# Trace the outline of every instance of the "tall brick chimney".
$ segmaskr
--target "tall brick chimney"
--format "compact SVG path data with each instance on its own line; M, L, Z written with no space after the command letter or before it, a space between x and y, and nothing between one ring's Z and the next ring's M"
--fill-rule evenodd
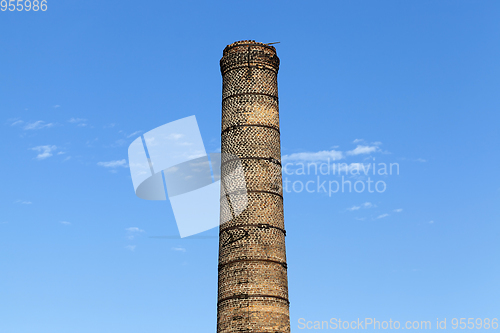
M279 66L279 59L273 46L249 40L229 44L224 50L220 65L223 81L221 153L239 157L244 171L247 190L248 205L242 213L220 226L219 247L218 300L217 333L243 332L254 333L278 333L290 332L289 307L283 205L277 77ZM222 157L222 175L227 174L234 160ZM229 208L221 206L221 210Z

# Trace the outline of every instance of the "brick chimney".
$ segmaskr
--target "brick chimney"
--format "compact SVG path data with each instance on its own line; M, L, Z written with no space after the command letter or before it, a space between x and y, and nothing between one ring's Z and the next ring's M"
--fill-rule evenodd
M222 156L226 153L239 158L244 170L247 193L248 206L243 212L220 226L219 244L217 333L247 332L252 333L278 333L290 332L289 308L283 204L277 76L280 62L273 46L249 40L229 44L224 50L220 65L223 80L221 148ZM227 174L232 167L234 160L222 158L222 175ZM232 209L226 205L221 210Z

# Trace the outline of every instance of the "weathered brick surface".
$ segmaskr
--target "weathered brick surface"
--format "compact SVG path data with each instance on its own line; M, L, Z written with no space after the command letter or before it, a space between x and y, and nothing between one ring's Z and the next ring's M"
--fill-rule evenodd
M248 206L241 214L220 226L219 258L218 308L217 333L247 332L252 333L282 333L290 331L287 273L286 267L285 236L283 216L281 161L277 80L279 61L274 47L252 41L240 41L227 46L220 61L223 84L221 150L223 154L222 176L228 175L236 165L234 161L224 159L224 153L239 157L243 166L248 194ZM231 208L227 201L223 200L221 206L221 214L231 214Z

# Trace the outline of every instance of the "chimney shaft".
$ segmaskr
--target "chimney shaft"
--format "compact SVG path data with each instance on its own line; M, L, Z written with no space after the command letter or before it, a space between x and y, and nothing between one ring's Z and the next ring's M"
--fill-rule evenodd
M274 47L251 40L234 42L225 48L220 63L223 82L221 152L238 156L243 167L247 189L248 206L242 213L220 226L219 254L217 333L247 332L252 333L281 333L290 332L290 328L283 203L277 76L279 68L279 60ZM222 162L222 175L231 168L231 160Z

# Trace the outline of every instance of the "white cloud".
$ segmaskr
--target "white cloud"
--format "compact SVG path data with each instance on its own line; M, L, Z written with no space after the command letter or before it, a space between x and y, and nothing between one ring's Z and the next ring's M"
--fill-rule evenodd
M432 220L428 223L433 224L435 222Z
M177 140L185 136L183 134L173 133L169 135L168 138L173 140Z
M381 142L374 142L369 145L365 143L364 139L355 139L352 143L363 143L357 145L355 149L344 152L339 150L331 149L333 150L326 150L315 152L304 152L294 153L282 156L282 163L291 162L307 162L328 161L326 160L334 161L343 159L347 156L366 155L373 153L387 153L380 149ZM358 168L364 165L361 163L352 163L350 168ZM337 148L338 146L332 147Z
M136 132L132 133L126 137L128 138L132 137L141 133L143 131L134 131Z
M77 123L86 122L87 120L88 119L80 118L72 118L68 120L68 122L73 123Z
M139 228L135 227L131 227L124 229L129 232L136 232L140 233L145 232L145 231Z
M393 211L399 213L403 211L403 209L401 208L400 209L396 209Z
M16 203L24 204L29 205L33 203L31 201L18 200L14 203Z
M72 223L65 221L60 221L61 224L65 225L69 225Z
M54 105L54 108L59 108L61 106L59 105Z
M298 161L326 161L329 159L332 161L339 160L343 158L343 152L335 150L329 150L331 151L308 152L294 153L289 155L285 155L281 158L283 162Z
M119 160L104 162L98 162L97 165L108 168L125 167L127 167L127 164L125 159L121 159L123 160Z
M390 215L388 214L382 214L378 216L377 219L385 218L386 217Z
M43 146L39 146L31 148L31 150L37 151L39 153L36 157L36 159L41 160L45 159L54 155L51 153L57 149L57 147L53 145L45 145Z
M87 125L87 119L81 118L72 118L67 121L69 122L75 124L80 127L86 127Z
M380 151L378 146L373 146L357 145L357 146L354 150L348 151L345 153L348 155L353 155L368 154Z
M128 142L127 141L123 139L117 139L119 140L115 140L114 143L111 144L106 147L109 147L114 148L123 146L124 145Z
M40 120L35 122L26 124L24 128L24 130L35 130L44 128L49 127L51 127L55 124L51 123L46 123L43 121Z
M179 247L175 247L171 249L174 251L182 252L186 252L186 249L184 248Z
M19 124L25 123L21 120L16 120L18 121L14 121L11 125L12 126L21 125Z
M164 172L169 173L174 173L178 171L179 169L179 167L174 166L169 168L165 170L164 171ZM134 164L140 166L142 165L139 164ZM149 169L149 166L148 167Z
M126 246L125 247L125 248L131 251L134 251L136 247L136 245L128 245Z
M424 163L428 162L428 160L421 158L408 158L402 157L401 160L416 162Z
M375 205L370 202L366 202L358 206L355 205L347 209L347 210L352 211L358 210L362 208L366 209L376 207L376 205Z
M137 227L130 227L125 229L128 233L128 234L127 238L131 240L135 238L135 236L141 233L144 233L145 231Z
M86 143L85 143L87 147L92 147L93 144L99 141L99 139L97 138L92 139L94 140L87 140Z

